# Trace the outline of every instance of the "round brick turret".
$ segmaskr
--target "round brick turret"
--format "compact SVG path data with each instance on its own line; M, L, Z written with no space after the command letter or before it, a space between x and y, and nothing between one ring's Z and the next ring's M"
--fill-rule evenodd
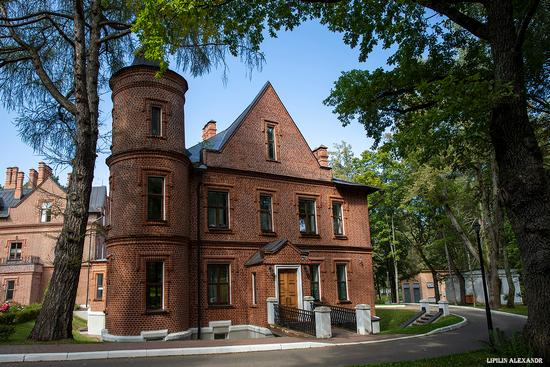
M189 329L189 292L187 284L189 277L189 178L191 163L185 154L184 113L185 94L188 88L186 80L174 71L167 71L159 79L156 75L159 69L153 65L135 62L132 66L124 68L113 75L110 82L113 103L112 154L107 160L110 171L110 226L107 239L108 279L106 311L106 327L109 333L115 335L139 335L141 331L167 329L170 333ZM155 296L156 291L162 294L160 298Z

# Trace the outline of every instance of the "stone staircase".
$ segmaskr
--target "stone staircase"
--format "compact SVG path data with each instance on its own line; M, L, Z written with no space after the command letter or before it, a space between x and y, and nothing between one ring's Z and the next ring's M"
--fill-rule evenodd
M431 311L425 313L415 321L411 324L414 325L423 325L431 323L438 319L441 315L442 317L442 312L438 311Z

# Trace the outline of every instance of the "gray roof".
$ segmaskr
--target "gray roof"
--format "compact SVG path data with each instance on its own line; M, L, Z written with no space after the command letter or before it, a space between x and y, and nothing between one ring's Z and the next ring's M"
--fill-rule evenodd
M203 148L212 151L220 151L235 132L244 120L245 118L271 84L268 80L264 85L254 99L248 106L227 129L220 132L214 136L191 147L188 150L191 162L196 163L200 163L200 153Z
M23 199L29 195L34 191L25 186L23 189L23 194L20 200L14 198L15 189L0 189L0 218L5 218L9 217L9 208L12 208L18 205ZM105 186L101 186L97 187L92 187L89 210L90 213L95 213L100 212L105 204L107 194L107 190Z
M354 188L363 190L367 191L368 194L373 193L381 190L380 188L373 186L365 185L360 183L352 182L336 178L333 178L332 181L336 186L341 186L347 188Z
M249 258L245 264L245 266L250 266L257 265L263 262L266 253L271 254L278 252L285 244L289 242L286 238L273 241L263 246L255 253Z
M23 194L21 199L15 199L14 195L15 193L15 189L0 189L0 218L7 218L9 215L9 208L14 207L27 195L32 191L26 187L23 187Z
M96 187L92 187L90 199L89 210L87 210L91 213L101 213L106 201L107 193L107 188L104 186L100 186Z

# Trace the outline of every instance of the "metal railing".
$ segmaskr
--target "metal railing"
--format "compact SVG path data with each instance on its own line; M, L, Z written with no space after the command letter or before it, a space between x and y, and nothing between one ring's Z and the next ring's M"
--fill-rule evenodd
M36 256L28 256L24 257L21 257L17 259L11 259L8 257L4 257L0 258L0 265L27 265L40 264L40 257Z
M356 332L357 330L356 312L354 309L350 309L342 307L334 306L328 306L331 310L331 325L332 325L346 329Z
M323 306L331 308L331 325L339 327L353 331L357 331L356 311L353 309L344 308L344 307L335 306L319 301L315 301L312 306L316 307Z
M306 310L275 304L274 307L275 324L286 328L303 332L315 336L316 334L315 313L312 311Z

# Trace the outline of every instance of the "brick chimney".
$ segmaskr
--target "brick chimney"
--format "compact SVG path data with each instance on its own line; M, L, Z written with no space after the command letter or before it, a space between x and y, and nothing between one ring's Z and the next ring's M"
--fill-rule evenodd
M6 170L6 175L4 188L7 189L15 189L16 187L17 175L18 171L18 167L8 167Z
M212 120L210 120L210 121L206 123L202 130L202 137L203 141L208 139L216 135L217 131L216 125L216 121Z
M32 190L36 189L38 177L38 172L34 169L32 167L29 171L29 177L28 188Z
M39 185L46 180L52 175L52 170L48 165L43 162L39 162L38 175L38 180L37 185Z
M319 163L321 167L327 167L329 166L328 161L328 154L327 147L323 145L322 145L312 151Z
M16 181L16 185L14 195L14 199L21 199L23 192L23 186L24 176L24 172L18 172L17 174Z

